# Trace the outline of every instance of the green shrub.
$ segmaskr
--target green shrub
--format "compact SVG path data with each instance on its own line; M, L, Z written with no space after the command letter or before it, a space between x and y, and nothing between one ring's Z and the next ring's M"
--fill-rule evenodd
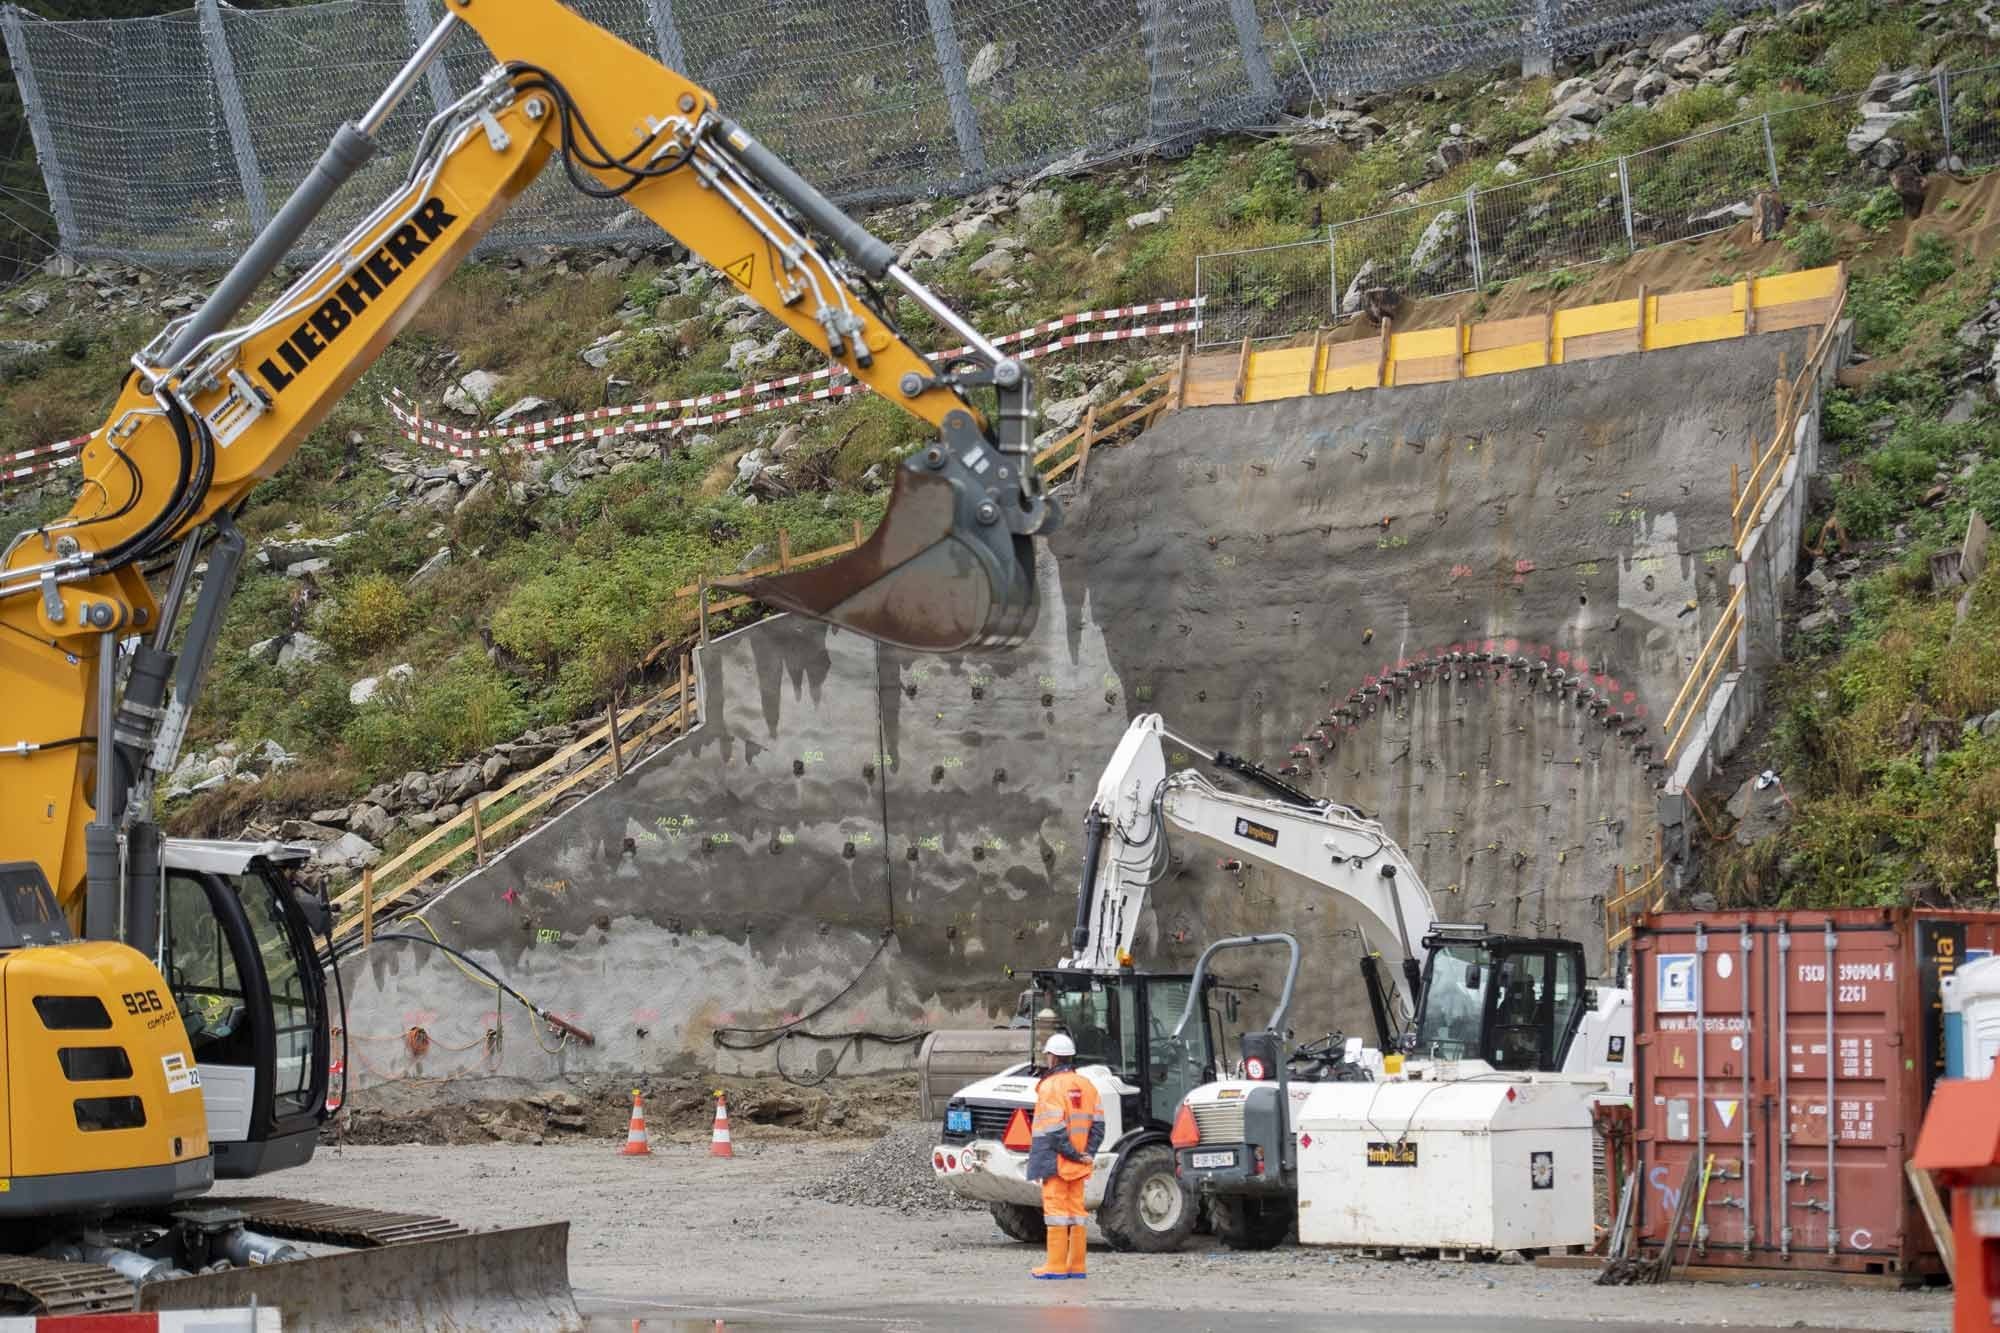
M1893 188L1884 185L1868 195L1852 213L1853 220L1871 232L1885 231L1896 222L1903 220L1904 214L1901 198Z
M322 626L328 641L342 654L353 658L398 641L414 627L413 608L401 582L381 573L371 573L352 580L336 592L334 603Z
M1785 248L1793 254L1802 268L1816 268L1831 264L1836 256L1836 243L1830 230L1822 221L1812 221L1795 228L1784 242Z
M355 760L372 773L390 773L416 768L430 768L457 760L518 734L533 719L512 688L478 652L462 653L439 670L429 671L385 690L377 702L354 712L342 734Z

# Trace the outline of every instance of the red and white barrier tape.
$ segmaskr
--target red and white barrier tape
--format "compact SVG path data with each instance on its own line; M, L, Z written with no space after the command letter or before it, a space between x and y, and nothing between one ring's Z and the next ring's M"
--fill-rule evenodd
M867 389L865 385L850 381L819 389L781 395L712 413L632 421L615 426L601 426L551 435L539 433L544 426L605 417L646 414L703 400L680 400L676 403L630 405L549 419L523 428L537 433L512 444L481 447L454 442L490 436L493 432L471 432L425 417L397 390L384 402L409 441L462 458L488 457L497 452L544 452L567 445L630 435L643 435L722 424L779 409L841 397ZM1078 345L1193 332L1200 327L1200 319L1155 325L1072 334L1017 354L1026 360ZM810 377L796 376L748 388L798 384Z
M467 447L461 442L502 439L523 441L503 448L535 453L589 440L721 424L770 411L843 397L866 387L849 379L844 370L832 366L693 398L609 406L500 427L468 429L429 418L405 395L394 388L385 403L403 427L402 433L409 441L465 458L490 456L495 449ZM1207 298L1193 297L1073 313L999 336L993 343L1004 345L1086 324L1201 309ZM88 434L0 455L0 486L77 463L76 451L92 438ZM1202 322L1196 319L1130 328L1071 333L1017 354L1026 361L1077 346L1196 331ZM563 433L560 427L617 417L654 417L691 410L694 414ZM823 389L784 393L836 377L840 380ZM706 414L700 410L741 401L745 405ZM962 347L940 355L959 356L970 349ZM28 461L58 454L67 455L44 462Z
M803 387L847 374L842 368L828 367L747 385L732 390L682 399L614 405L497 427L467 428L425 418L426 433L463 443L499 438L518 439L540 435L571 425L623 416L658 416L670 413L692 412ZM1080 312L1009 333L993 341L1004 344L1089 323L1200 308L1206 301L1202 296L1147 304ZM1129 330L1115 330L1115 336L1074 335L1019 354L1024 360L1085 342L1110 341L1141 335ZM1153 336L1186 330L1191 324L1156 325L1150 332ZM943 357L959 356L970 349L961 347L939 354ZM392 390L393 394L407 403L408 397ZM412 415L421 415L412 403Z
M76 449L88 442L91 436L87 434L69 439L27 448L10 453L0 454L0 468L51 454L66 452Z
M0 469L0 484L16 482L34 475L73 465L78 461L79 455L73 454L47 462L25 465L9 469Z
M0 1317L0 1333L280 1333L282 1326L281 1312L275 1307L241 1307L167 1312L82 1314Z

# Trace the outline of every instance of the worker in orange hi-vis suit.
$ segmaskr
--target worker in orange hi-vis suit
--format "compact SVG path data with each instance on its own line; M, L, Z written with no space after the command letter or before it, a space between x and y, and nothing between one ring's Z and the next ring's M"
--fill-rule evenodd
M1071 1037L1060 1032L1050 1036L1044 1049L1049 1072L1039 1083L1026 1178L1041 1181L1048 1254L1044 1265L1031 1271L1034 1278L1045 1280L1086 1278L1087 1211L1084 1203L1086 1183L1092 1173L1095 1154L1102 1144L1105 1122L1096 1088L1073 1069L1076 1048Z

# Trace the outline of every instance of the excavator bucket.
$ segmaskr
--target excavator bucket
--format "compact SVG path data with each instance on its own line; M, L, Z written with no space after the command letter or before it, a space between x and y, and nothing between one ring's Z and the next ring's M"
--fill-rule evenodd
M983 490L948 476L905 466L897 470L890 503L879 527L859 548L824 565L779 574L730 580L726 583L769 605L817 618L881 641L928 653L1016 645L1033 629L1038 614L1032 539L1011 533L1004 521L979 521L982 503L990 516L993 505Z
M149 1283L138 1289L140 1310L186 1310L253 1305L280 1310L286 1333L446 1333L559 1333L585 1327L567 1278L567 1221L387 1245Z

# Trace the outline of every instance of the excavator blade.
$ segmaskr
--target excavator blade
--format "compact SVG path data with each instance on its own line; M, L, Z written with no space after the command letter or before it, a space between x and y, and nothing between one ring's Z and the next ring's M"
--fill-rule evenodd
M281 1310L286 1333L470 1333L553 1333L584 1328L567 1276L567 1221L401 1243L149 1283L138 1289L141 1310L184 1310L253 1305Z
M977 513L987 494L965 481L907 466L897 469L889 507L876 531L857 549L821 566L779 574L730 580L726 583L769 605L817 618L884 642L928 653L1018 644L1033 629L1038 614L1032 539L1011 533L1004 522L981 523Z

